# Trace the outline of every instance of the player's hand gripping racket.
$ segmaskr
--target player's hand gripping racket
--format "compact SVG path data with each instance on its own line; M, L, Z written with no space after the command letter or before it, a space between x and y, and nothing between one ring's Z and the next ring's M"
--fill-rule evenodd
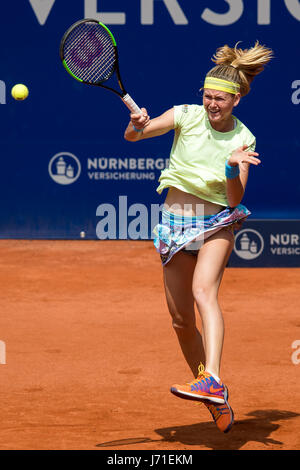
M84 19L73 24L66 32L61 40L60 49L60 56L63 64L69 74L79 81L86 84L100 86L113 92L119 96L130 110L133 113L141 114L141 110L126 91L122 82L120 75L116 42L113 35L105 25L93 19ZM120 91L102 84L112 76L115 71Z

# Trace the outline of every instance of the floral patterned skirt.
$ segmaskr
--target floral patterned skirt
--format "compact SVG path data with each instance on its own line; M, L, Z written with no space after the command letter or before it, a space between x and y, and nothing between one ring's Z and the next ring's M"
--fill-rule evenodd
M240 204L233 208L227 207L218 213L211 216L183 216L175 214L163 209L162 213L161 222L153 228L154 238L154 244L156 249L160 255L163 265L166 265L176 253L183 249L192 254L197 253L205 239L225 227L229 227L233 229L238 227L251 213L244 205Z

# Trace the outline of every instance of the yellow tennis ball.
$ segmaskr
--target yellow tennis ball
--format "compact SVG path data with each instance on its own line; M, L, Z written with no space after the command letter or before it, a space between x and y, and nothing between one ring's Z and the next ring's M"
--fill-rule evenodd
M12 88L11 92L12 96L15 100L24 100L28 97L29 91L27 87L25 85L21 84L17 84Z

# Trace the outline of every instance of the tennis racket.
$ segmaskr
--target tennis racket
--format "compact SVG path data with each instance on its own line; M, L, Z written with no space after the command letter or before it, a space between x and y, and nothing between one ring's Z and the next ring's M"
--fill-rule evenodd
M84 19L73 24L66 32L61 40L60 49L60 57L65 68L72 77L85 84L99 86L111 91L119 96L132 113L141 114L141 110L126 91L122 82L119 69L118 52L116 42L114 37L110 30L102 23L96 20L90 19ZM103 84L115 73L120 87L120 91Z

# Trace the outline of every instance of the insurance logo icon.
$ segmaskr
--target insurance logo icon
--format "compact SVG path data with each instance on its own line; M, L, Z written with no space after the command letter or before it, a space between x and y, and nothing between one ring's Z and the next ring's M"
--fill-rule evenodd
M79 160L74 154L66 152L62 152L57 154L50 160L48 168L51 178L57 183L63 185L68 185L73 183L79 178L81 171L81 165Z
M241 258L247 260L251 260L256 258L260 256L263 251L264 247L264 240L260 233L255 230L251 229L245 229L238 232L235 238L234 252Z

